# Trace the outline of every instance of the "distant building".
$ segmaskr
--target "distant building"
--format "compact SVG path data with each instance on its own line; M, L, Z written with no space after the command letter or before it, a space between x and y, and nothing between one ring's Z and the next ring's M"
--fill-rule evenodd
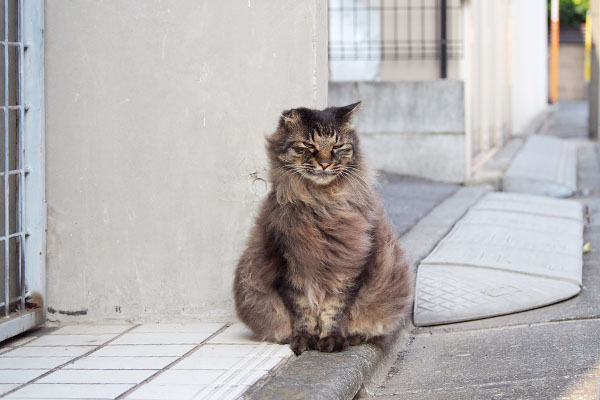
M457 182L469 181L474 171L514 134L531 133L537 119L547 106L546 2L542 0L518 1L450 0L446 1L330 0L330 104L359 100L365 100L363 112L359 115L359 128L376 167L401 174L416 175L438 180Z

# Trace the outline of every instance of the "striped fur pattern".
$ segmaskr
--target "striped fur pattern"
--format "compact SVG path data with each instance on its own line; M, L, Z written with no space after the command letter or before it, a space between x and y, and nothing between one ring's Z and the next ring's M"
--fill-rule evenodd
M359 103L343 107L331 107L321 111L302 108L285 111L280 118L278 129L267 140L272 189L264 201L236 270L234 285L235 306L239 318L263 340L289 343L296 354L312 349L328 352L341 351L352 345L367 341L381 341L396 330L412 301L412 276L374 186L374 177L366 165L360 149L358 137L351 124L351 117L358 107Z

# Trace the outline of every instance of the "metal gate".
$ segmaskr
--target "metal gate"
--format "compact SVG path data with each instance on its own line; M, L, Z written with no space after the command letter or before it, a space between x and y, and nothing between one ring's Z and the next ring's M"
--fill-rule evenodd
M0 140L0 271L0 341L20 333L42 323L44 319L45 277L45 239L46 211L44 189L44 130L43 117L44 113L43 90L43 0L0 0L0 79L0 90L3 94L0 117L3 135Z

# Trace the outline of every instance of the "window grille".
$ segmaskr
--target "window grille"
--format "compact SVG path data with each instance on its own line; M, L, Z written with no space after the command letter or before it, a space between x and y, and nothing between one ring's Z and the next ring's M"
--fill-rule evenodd
M1 0L0 5L0 61L0 89L3 94L0 109L3 136L0 140L0 230L0 308L0 341L39 324L43 317L42 303L44 298L45 216L44 183L43 100L42 80L43 74L43 45L42 38L43 4L42 0ZM32 296L36 298L37 305L33 301Z
M329 59L334 61L345 60L420 60L441 58L441 0L329 0L330 31L329 36ZM461 0L446 0L447 26L447 59L461 59L462 52Z

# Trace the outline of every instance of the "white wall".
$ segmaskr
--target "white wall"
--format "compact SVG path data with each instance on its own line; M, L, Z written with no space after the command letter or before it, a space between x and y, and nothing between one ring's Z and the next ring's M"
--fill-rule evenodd
M511 130L511 98L510 75L511 68L510 49L510 2L479 0L470 0L463 3L464 7L465 35L464 55L462 73L465 82L466 144L466 173L468 179L472 171L492 152L503 145Z
M512 21L512 116L513 131L515 134L530 133L526 131L532 120L547 107L548 90L547 47L547 2L543 0L513 0L511 13Z
M171 0L96 0L84 1L55 0L46 2L46 102L48 238L48 318L83 321L120 320L131 321L192 319L223 320L232 316L231 289L234 268L259 202L266 191L264 135L273 132L282 109L298 106L324 107L327 94L327 3L320 0L255 1Z
M344 43L343 48L346 59L332 59L329 63L330 81L369 81L380 80L380 51L378 46L373 46L370 55L370 59L365 59L366 42L377 43L381 40L380 21L381 17L378 9L374 8L368 13L363 12L351 13L347 11L356 8L362 10L371 3L366 0L321 0L325 2L330 1L329 26L329 39L334 47L338 48ZM361 49L356 49L350 45L354 41L361 42ZM346 11L342 11L341 6L344 6Z

